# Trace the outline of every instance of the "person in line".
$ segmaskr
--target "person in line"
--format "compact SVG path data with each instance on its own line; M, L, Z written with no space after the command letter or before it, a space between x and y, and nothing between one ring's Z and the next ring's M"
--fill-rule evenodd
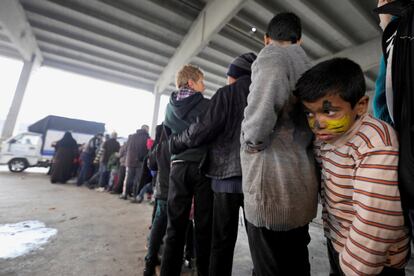
M146 142L147 154L142 161L142 167L138 179L134 184L132 191L132 197L130 201L132 203L140 203L144 200L144 195L147 193L152 195L153 191L152 187L153 188L152 184L155 179L155 175L150 169L148 165L148 155L151 150L154 143L154 140L149 137Z
M156 127L156 138L154 143L154 147L149 154L149 166L151 170L157 170L155 190L156 207L154 218L152 224L151 231L149 235L149 239L147 255L145 257L145 266L143 274L145 276L153 276L155 272L155 267L161 263L158 257L159 250L166 232L167 224L167 202L169 185L170 163L171 155L169 149L168 141L171 131L162 124Z
M189 148L197 147L203 144L209 144L207 163L204 167L206 171L206 176L212 179L212 188L214 194L212 247L210 261L210 275L232 275L232 269L234 249L237 238L239 219L239 208L243 207L242 176L240 161L240 138L241 122L243 118L243 111L247 104L247 97L249 93L251 66L257 57L254 53L246 53L234 59L227 69L227 85L219 89L211 99L209 108L199 122L193 124L180 134L171 136L171 150L175 155Z
M100 161L101 161L103 153L104 153L103 145L106 141L110 139L110 135L109 134L105 134L101 144L100 145L96 152L95 157L93 161L94 169L94 173L91 178L87 181L87 185L89 189L95 189L98 184L99 186L99 181L101 177L102 173L102 171L106 171L106 168L103 168L103 166Z
M152 188L152 184L155 178L155 175L153 175L148 165L148 155L144 157L142 164L141 173L139 177L139 181L136 183L134 183L134 186L132 190L132 197L130 201L132 203L141 203L143 200L146 193L152 194L153 190Z
M60 183L65 184L71 177L72 171L72 167L74 160L78 153L78 146L76 140L73 138L71 133L67 131L62 138L56 143L55 148L55 152L52 171L51 174L51 183Z
M398 183L398 139L396 133L390 125L367 114L368 98L365 94L365 84L364 75L359 65L349 59L337 58L318 64L304 74L299 80L294 93L304 104L309 124L316 136L315 151L322 173L322 186L321 193L325 234L327 238L328 254L331 266L331 275L385 275L394 276L405 275L404 269L409 251L409 237L408 230L405 226Z
M123 185L125 179L126 169L125 165L126 157L126 141L121 147L119 151L119 165L118 176L118 180L115 184L110 192L112 194L120 194L122 193Z
M139 182L143 165L143 161L148 152L146 145L147 141L149 137L149 127L146 125L142 125L141 129L137 130L135 134L131 134L128 138L126 149L126 162L125 160L126 168L126 175L121 196L119 197L126 200L128 196L132 194L132 190L135 184Z
M117 186L119 178L119 173L120 163L119 152L115 152L109 157L107 168L110 173L110 177L109 179L107 191L110 192Z
M99 191L103 191L108 188L108 183L110 175L110 170L108 170L108 162L111 155L119 151L120 147L120 145L118 141L117 140L117 134L116 132L112 132L109 138L103 143L102 148L103 151L100 160L100 173L98 185L100 186L96 189Z
M256 275L310 275L310 266L308 252L309 236L308 225L316 215L319 183L312 149L312 141L313 135L306 122L306 118L301 109L301 105L292 94L296 82L304 71L310 68L310 62L301 46L301 21L294 13L280 13L273 17L267 27L268 43L260 52L252 67L252 81L241 128L241 154L242 182L248 239Z
M167 210L168 214L168 222L166 242L161 265L161 276L179 276L181 271L186 231L193 197L195 206L194 210L197 269L199 275L209 275L209 263L211 242L212 212L213 195L210 182L199 170L200 165L206 154L206 146L188 149L179 154L171 155L171 167L169 183L168 204ZM205 114L209 101L202 96L205 89L203 72L197 67L189 64L183 66L178 72L176 78L176 86L178 90L171 95L169 104L167 105L164 123L174 134L182 132L201 115Z
M81 167L77 180L77 186L81 186L84 182L89 180L93 173L93 161L95 157L95 155L101 144L102 143L103 135L102 133L97 133L94 137L89 140L85 148L81 153L80 160L81 158Z

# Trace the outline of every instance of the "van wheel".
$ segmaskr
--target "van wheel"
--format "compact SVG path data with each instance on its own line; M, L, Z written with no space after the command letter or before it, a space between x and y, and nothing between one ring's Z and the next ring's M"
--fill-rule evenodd
M28 166L28 164L26 160L21 158L16 158L9 161L8 165L10 172L21 172L25 170Z

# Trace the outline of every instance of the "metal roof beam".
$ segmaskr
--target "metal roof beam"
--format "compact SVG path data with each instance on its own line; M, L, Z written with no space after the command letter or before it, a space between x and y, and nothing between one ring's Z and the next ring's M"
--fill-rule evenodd
M90 15L80 8L82 11L75 10L77 7L73 1L68 2L68 1L53 0L53 2L45 1L25 1L24 8L28 11L69 25L80 29L84 32L88 32L118 41L132 46L138 48L169 58L174 53L175 47L160 41L151 38L146 34L140 34L138 28L135 32L131 30L131 26L128 30L123 26L116 24L110 20L105 21L103 18L97 18ZM28 13L29 20L31 21L31 15ZM71 4L74 7L70 8Z
M42 55L38 46L30 25L26 17L24 10L19 1L13 0L2 0L0 3L0 24L2 28L19 52L24 60L28 62L34 61L34 68L40 65L42 61Z
M120 72L113 68L104 67L100 64L92 63L86 60L80 60L68 55L64 56L57 54L45 51L43 54L45 58L44 63L48 62L52 60L57 62L61 62L63 64L74 65L93 71L100 73L107 73L111 75L121 77L119 78L131 79L139 81L143 84L153 85L155 82L154 80L150 80L146 78L124 72Z
M265 33L267 28L268 22L271 20L273 16L283 11L275 7L274 3L270 1L260 0L256 0L250 4L242 11L237 15L240 19L257 28L261 32ZM302 36L303 42L302 46L310 58L320 57L325 55L332 54L332 50L325 45L324 41L308 33L304 27L302 30ZM263 16L258 16L259 14L263 14Z
M131 57L142 60L146 62L156 64L163 67L168 63L168 58L154 53L150 51L139 48L135 45L124 43L115 39L108 37L70 25L70 24L61 22L55 19L48 18L48 17L27 11L28 17L35 29L43 30L61 36L65 36L71 39L81 41L84 43L93 45L114 52L118 52Z
M313 62L315 64L332 58L341 57L348 58L354 61L359 64L364 72L366 72L371 69L375 68L379 65L379 61L382 54L381 43L381 37L377 37L373 39L359 45L345 49L332 55L326 56ZM375 85L374 81L366 76L365 79L367 85L367 89L373 89Z
M361 18L362 19L366 21L366 22L370 27L370 32L376 33L380 33L380 29L378 24L372 15L374 14L372 12L361 7L361 2L363 1L357 0L349 0L350 7L354 10L348 11L351 15L351 12L356 12Z
M132 77L128 77L109 70L104 70L101 68L97 68L92 66L88 64L83 64L79 62L73 61L73 63L68 63L71 61L63 61L61 57L55 57L48 55L50 54L45 53L46 58L43 65L69 72L86 76L105 81L119 84L123 85L137 89L141 89L151 92L154 86L149 83L143 83L142 79L137 79Z
M178 69L201 51L209 42L214 34L216 34L249 0L231 0L225 1L217 0L213 0L207 3L206 7L202 10L173 56L158 79L154 92L161 93L169 84Z
M34 31L40 45L44 42L65 48L82 52L107 60L113 61L128 66L143 70L147 72L159 75L162 71L163 67L158 65L152 64L128 55L113 51L90 44L85 42L61 35L60 33L54 33L46 31L41 29L33 28Z
M158 74L151 73L147 71L134 67L129 66L125 64L119 63L112 60L106 59L89 54L82 51L62 47L45 42L39 41L39 44L44 54L48 53L80 61L87 63L116 71L128 75L134 76L138 76L146 79L155 82L158 76Z
M21 57L19 53L13 48L8 46L2 45L0 45L0 56L2 56L14 59L21 60Z
M354 61L359 64L364 72L365 72L379 65L379 60L382 54L381 43L381 37L377 37L373 39L359 45L345 49L345 50L338 52L332 55L329 55L315 61L314 60L314 64L333 58L338 57L343 57L348 58Z

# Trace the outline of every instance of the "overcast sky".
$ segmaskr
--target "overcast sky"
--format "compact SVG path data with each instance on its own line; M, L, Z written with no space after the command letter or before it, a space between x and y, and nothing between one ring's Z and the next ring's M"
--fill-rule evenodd
M28 125L49 115L54 115L86 120L90 120L105 123L107 131L117 131L122 137L132 133L143 124L151 125L154 98L152 94L148 92L63 71L47 67L41 67L33 73L28 85L18 119L17 125L23 124ZM0 89L0 120L4 120L7 115L17 83L22 66L22 62L8 58L0 57L0 72L1 76ZM159 123L163 120L168 97L162 95L160 110Z

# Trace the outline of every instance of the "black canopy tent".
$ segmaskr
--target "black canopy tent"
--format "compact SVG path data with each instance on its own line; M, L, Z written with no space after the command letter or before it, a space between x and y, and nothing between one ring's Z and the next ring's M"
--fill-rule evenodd
M62 117L50 115L42 119L29 126L28 129L31 132L39 133L43 134L50 129L64 131L69 131L95 135L95 134L99 133L104 133L105 129L105 124L96 122Z

